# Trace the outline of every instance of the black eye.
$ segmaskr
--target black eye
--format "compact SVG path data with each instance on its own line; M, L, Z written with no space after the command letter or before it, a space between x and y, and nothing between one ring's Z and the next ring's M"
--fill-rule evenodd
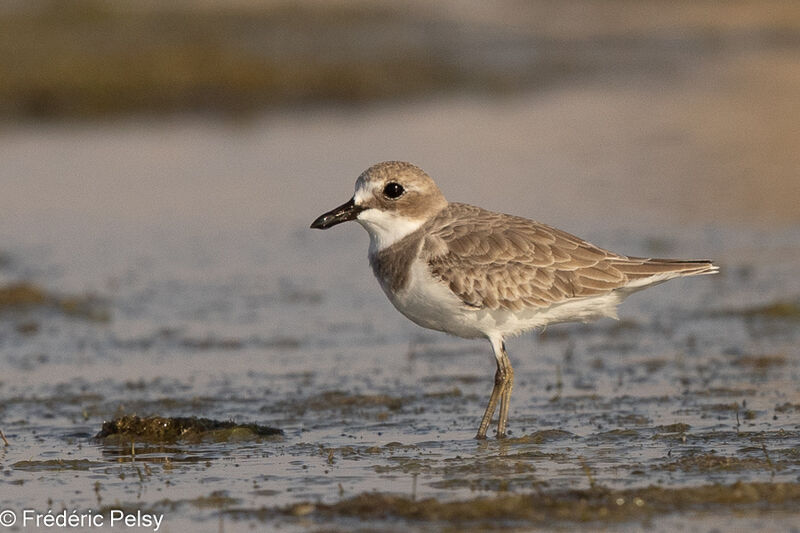
M385 187L383 191L384 196L391 199L396 199L400 197L405 191L403 187L399 184L394 182L389 182Z

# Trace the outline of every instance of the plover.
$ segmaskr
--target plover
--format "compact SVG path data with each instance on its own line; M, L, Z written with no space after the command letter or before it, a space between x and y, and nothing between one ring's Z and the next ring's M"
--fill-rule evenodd
M483 439L499 402L498 439L506 436L510 398L514 374L503 339L551 324L616 316L616 306L631 293L676 277L715 273L719 269L711 262L631 257L610 252L559 229L521 217L498 213L462 203L448 202L432 179L420 168L407 162L389 161L372 165L357 178L352 199L315 219L310 228L324 229L354 219L370 234L369 263L385 294L401 313L420 326L466 338L487 338L491 344L497 367L492 392L475 438Z

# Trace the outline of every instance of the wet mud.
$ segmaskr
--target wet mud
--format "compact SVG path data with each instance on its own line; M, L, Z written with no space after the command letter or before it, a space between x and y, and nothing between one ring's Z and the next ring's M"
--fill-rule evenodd
M796 386L800 363L795 299L784 296L753 305L730 304L724 292L742 289L723 274L704 293L720 292L720 302L700 306L703 294L680 293L693 319L654 310L654 319L637 318L636 303L626 319L554 328L508 343L517 374L509 439L476 441L472 435L491 386L492 367L485 346L444 336L339 327L345 331L285 329L271 336L230 327L199 329L191 311L182 322L152 323L143 330L124 296L102 298L106 320L63 312L61 302L84 297L56 295L31 282L8 283L2 290L6 375L0 384L0 418L8 443L0 447L1 483L17 493L12 502L94 509L103 514L117 508L164 514L170 526L223 524L227 527L278 527L288 530L409 530L565 529L581 527L670 529L675 523L709 529L728 520L740 525L768 518L778 529L795 521L800 500L800 394ZM290 299L280 290L260 299L259 315L293 312L326 316L341 296ZM184 292L173 295L188 310L199 303ZM38 330L33 334L18 325L35 319ZM203 313L200 320L212 326L220 315ZM57 487L65 483L76 490L65 496ZM375 322L392 321L390 309ZM54 342L72 349L53 350Z
M765 353L707 348L675 340L702 335L663 315L654 325L606 323L569 327L569 335L552 330L527 342L513 342L520 356L536 344L544 355L543 363L517 363L519 384L512 403L511 437L501 440L474 441L473 430L491 385L491 367L481 351L459 340L423 336L406 345L380 340L362 350L333 349L326 360L311 366L303 355L315 341L305 338L300 347L273 346L276 358L293 353L292 362L267 373L255 371L264 353L259 344L226 332L235 342L202 348L170 338L155 326L148 343L119 344L105 334L109 322L86 322L126 356L165 347L199 360L199 372L163 371L161 377L136 379L119 375L119 363L106 364L99 355L93 364L109 370L104 378L57 379L20 389L4 381L1 414L10 444L0 449L5 485L32 499L42 490L57 505L165 513L167 525L223 523L230 527L278 527L288 530L434 530L541 529L581 527L625 528L633 524L653 529L676 521L702 528L722 523L733 513L737 525L767 517L780 527L794 522L800 499L800 397L792 379L800 365L798 354L790 345L757 338ZM754 320L766 321L784 337L797 334L786 314L717 309L699 312L697 319L735 330ZM244 360L215 377L201 370L212 361L234 353ZM45 357L16 371L31 376L59 362ZM60 313L47 315L43 336L55 324L75 320ZM65 498L55 488L66 476L79 492ZM643 351L642 344L664 345L653 357ZM19 342L34 342L35 338L11 329ZM605 349L615 355L598 359Z

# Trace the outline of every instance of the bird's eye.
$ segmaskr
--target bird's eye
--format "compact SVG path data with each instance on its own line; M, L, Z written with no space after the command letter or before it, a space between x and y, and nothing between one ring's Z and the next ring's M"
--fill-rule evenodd
M388 198L392 199L396 199L400 197L405 191L403 187L399 184L395 182L390 182L384 187L383 194Z

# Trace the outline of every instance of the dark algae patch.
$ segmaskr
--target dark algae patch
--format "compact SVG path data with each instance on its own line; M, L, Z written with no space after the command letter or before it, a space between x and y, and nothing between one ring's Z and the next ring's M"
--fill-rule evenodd
M44 291L39 287L33 284L26 282L21 282L0 287L0 310L15 310L29 308L44 305L48 299Z
M800 503L800 483L754 483L738 482L730 485L715 484L696 487L661 488L652 486L639 489L614 490L601 487L581 490L570 490L524 494L506 494L455 501L444 501L433 498L418 500L409 497L382 493L365 493L331 504L316 504L305 502L278 509L250 511L243 509L228 510L228 515L239 518L255 517L265 520L281 515L295 517L313 518L321 523L333 518L344 517L366 521L402 519L406 521L478 527L485 522L535 526L559 524L566 525L578 523L617 523L651 518L658 515L691 511L753 513L773 511L794 511Z
M216 9L192 9L168 2L169 6L127 9L114 2L82 0L73 2L45 2L26 9L0 10L0 24L8 35L0 41L0 116L41 118L99 117L136 112L195 111L201 109L238 114L263 108L320 101L356 103L423 94L431 91L472 82L505 85L505 77L518 82L518 76L499 74L486 66L477 73L459 66L437 32L399 10L374 7L349 7L345 4L282 4L262 6L252 3L216 4ZM393 42L382 35L399 31L414 32L415 39ZM364 42L372 46L369 54L359 53Z
M163 417L155 416L142 418L134 415L128 415L103 423L101 431L94 437L108 443L127 443L132 441L159 442L171 442L180 441L197 442L204 441L225 442L247 440L257 440L262 438L279 436L284 433L279 429L255 424L240 424L230 421L219 421L205 418L189 417Z
M775 301L768 304L740 309L722 311L719 314L723 316L742 316L748 318L760 318L775 319L800 320L800 298L795 299L791 299Z
M786 402L776 406L774 411L781 413L785 413L800 412L800 403L794 403Z
M747 311L747 315L757 316L761 316L769 318L778 318L800 320L800 300L794 301L782 301L773 303L765 306L752 309Z
M64 295L52 293L31 282L22 281L13 283L0 287L0 313L22 313L35 310L54 310L68 316L96 322L106 322L110 320L110 313L106 305L99 298L89 295ZM28 333L33 332L32 328L39 328L31 323L25 323L22 333Z
M678 470L686 472L704 472L727 471L758 470L770 471L776 466L768 458L768 456L756 457L740 457L722 456L715 453L701 453L686 456L672 462L661 465L658 468L663 470L672 471Z
M316 411L335 410L346 412L357 410L373 408L383 408L393 411L399 410L403 407L404 399L383 394L376 394L370 395L349 393L345 391L327 391L311 397L304 401L300 402L292 402L291 407L301 412L308 410Z
M507 439L504 443L509 445L524 444L539 444L567 439L575 437L571 432L558 429L547 429L545 430L539 430L527 435L524 435L520 437L512 437Z
M30 471L50 471L73 470L88 470L95 468L106 466L106 463L82 459L78 460L51 459L49 460L29 460L19 461L11 465L14 469Z
M664 433L685 433L692 429L690 425L683 423L675 423L673 424L657 426L656 428L659 432Z
M503 30L499 24L469 23L470 17L452 17L433 9L411 9L404 3L336 2L114 2L110 0L73 0L69 2L12 2L12 7L0 11L0 118L47 119L98 118L121 115L208 111L218 114L245 115L261 110L321 103L359 104L413 99L453 91L504 95L613 72L650 72L650 65L674 66L675 39L696 55L716 46L698 46L697 42L725 44L744 37L723 23L693 24L672 29L667 40L632 16L629 28L608 30L595 37L579 32L571 39L555 23L552 31ZM781 35L793 42L795 27L789 22L784 26L759 28L767 45ZM638 50L633 54L619 52L622 44Z
M329 391L321 394L310 399L308 405L310 408L318 410L343 408L364 407L385 407L392 410L396 410L401 408L403 403L401 399L382 394L371 395L353 394L341 391Z

